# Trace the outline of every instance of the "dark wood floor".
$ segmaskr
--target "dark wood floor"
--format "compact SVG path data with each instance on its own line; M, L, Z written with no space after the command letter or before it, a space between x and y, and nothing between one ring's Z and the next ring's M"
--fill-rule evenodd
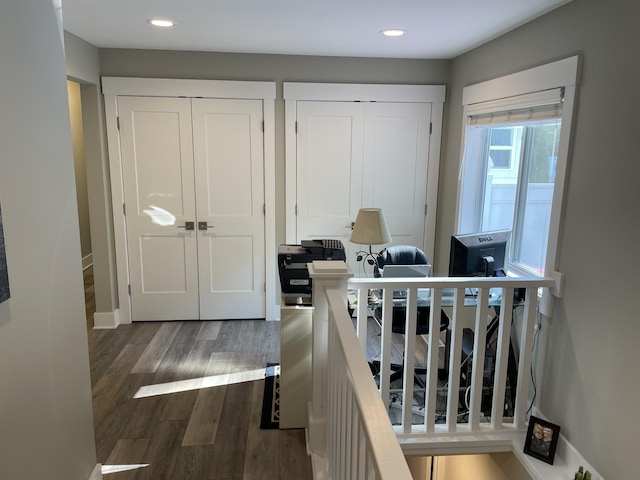
M120 326L114 330L92 330L92 318L94 307L92 278L89 271L85 279L88 331L97 461L103 464L104 474L113 469L124 469L104 476L110 480L154 480L291 479L300 480L312 478L311 462L305 451L304 430L260 430L260 420L264 383L260 370L269 362L279 362L279 322L251 321L199 322L143 322ZM249 375L253 372L261 378L230 383L239 373Z

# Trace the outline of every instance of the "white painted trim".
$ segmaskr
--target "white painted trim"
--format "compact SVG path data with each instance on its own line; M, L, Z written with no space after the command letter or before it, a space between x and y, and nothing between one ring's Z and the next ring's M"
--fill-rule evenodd
M604 480L603 476L598 473L584 457L560 434L553 465L548 464L524 453L524 445L526 434L526 429L511 429L500 431L492 431L490 435L481 433L456 432L449 434L434 433L431 437L405 436L398 435L402 451L406 455L436 456L486 454L500 452L511 452L533 480L571 480L580 465L592 473L592 480Z
M264 144L263 150L264 158L264 179L265 225L265 320L272 321L279 318L279 313L272 307L278 302L277 285L278 274L277 267L276 220L276 184L275 131L275 99L264 97L263 102L263 110L264 130L263 134ZM275 97L275 84L273 84L273 94Z
M553 272L554 276L558 277L561 275L556 271L558 258L557 253L560 233L560 229L564 212L564 193L567 187L567 172L570 159L571 149L571 140L573 132L573 116L575 112L575 105L576 85L569 85L565 87L565 92L562 121L562 127L559 141L558 158L564 161L557 161L556 168L555 185L553 194L551 215L547 248L547 256L545 266L545 272ZM557 282L555 291L558 295L562 289L563 285Z
M275 110L276 82L231 81L116 77L102 77L102 90L104 95L111 184L111 191L116 259L118 292L121 314L120 323L129 324L132 320L128 289L129 281L125 218L123 212L124 200L119 132L117 126L116 119L118 114L117 99L118 95L164 96L258 99L263 100L264 130L265 243L265 320L276 320L278 315L273 306L279 304L277 297L277 269L275 167Z
M119 310L117 309L113 312L98 312L94 313L93 317L94 329L113 329L117 328L120 323L119 318Z
M575 97L580 78L581 56L574 56L565 59L466 87L463 90L463 118L457 188L455 225L458 232L461 201L464 151L469 115L473 113L499 111L526 102L527 106L547 104L558 93L554 90L564 88L564 101L562 117L563 122L559 144L558 158L549 231L545 271L556 279L556 284L552 290L545 289L541 305L545 316L551 316L553 305L551 295L560 296L563 288L563 275L556 271L560 230L564 209L564 193L567 181L567 170L570 157L570 147L573 129L572 122L575 106Z
M311 458L313 480L327 480L330 478L329 475L328 467L326 458L322 457L318 454L311 452L307 452Z
M345 101L409 102L422 103L444 102L446 89L445 85L396 85L374 84L346 84L324 83L305 83L283 82L283 96L285 100Z
M102 464L98 463L99 464L96 464L89 477L88 476L88 480L103 480L103 477L101 469L102 469Z
M109 155L109 164L110 174L114 240L116 267L117 289L122 323L131 324L131 307L128 289L129 282L128 259L128 253L126 243L126 227L123 209L124 201L124 193L122 181L122 172L120 142L117 121L118 112L117 105L117 94L104 94L105 120L107 132L107 143Z
M572 444L570 444L562 434L559 436L554 464L550 465L523 453L525 436L524 434L513 440L512 451L517 459L534 480L565 480L574 478L574 475L581 465L592 474L592 480L604 480L604 477L597 472L584 457L582 457Z
M437 205L438 196L439 174L443 125L443 102L432 102L431 117L432 130L429 142L429 148L427 169L426 202L427 208L425 221L424 240L423 250L433 264L435 257L435 241Z
M579 83L580 68L580 56L571 57L491 80L469 86L463 89L463 105L467 105L489 101L562 87Z
M121 95L154 96L172 96L251 99L276 100L276 91L275 82L234 81L214 80L180 79L149 78L111 77L102 77L102 94Z
M297 143L296 134L297 112L297 101L293 100L285 99L285 223L285 242L289 244L296 244L297 220L296 210L297 190Z
M308 425L305 431L307 446L307 451L322 456L326 456L327 426L326 418L315 418L313 411L312 402L309 402L308 407Z

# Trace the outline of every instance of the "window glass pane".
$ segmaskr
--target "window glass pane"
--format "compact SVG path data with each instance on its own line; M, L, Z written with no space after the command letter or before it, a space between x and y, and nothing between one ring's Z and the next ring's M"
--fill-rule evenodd
M512 128L493 128L491 131L491 146L511 146L513 142L512 141Z
M491 168L511 168L511 158L512 154L511 150L505 150L491 149L490 155L491 163Z
M531 274L543 274L545 261L551 213L557 156L561 125L560 118L543 120L524 121L507 125L473 125L467 127L463 160L462 190L458 233L467 233L508 229L512 230L509 261Z
M484 158L480 160L487 163L485 190L478 195L483 196L483 207L482 222L478 231L487 231L507 229L511 229L514 215L517 181L519 165L518 159L521 142L522 128L518 126L498 127L484 126L492 142L499 138L505 146L502 150L490 148L487 159Z
M560 119L528 126L526 130L526 143L521 184L518 201L517 227L512 237L513 247L512 261L527 269L531 273L543 275L545 262L549 228L551 216L557 157L561 127Z

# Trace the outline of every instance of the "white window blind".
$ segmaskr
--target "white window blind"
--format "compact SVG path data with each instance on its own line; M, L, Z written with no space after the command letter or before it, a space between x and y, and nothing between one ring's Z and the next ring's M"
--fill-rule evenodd
M562 117L562 104L558 104L509 110L500 112L495 112L469 116L469 125L479 126L482 125L508 125L521 124L538 120L546 120Z
M464 106L469 125L478 125L501 124L518 123L542 119L556 118L562 116L562 109L564 97L564 89L559 88L550 90L490 101Z

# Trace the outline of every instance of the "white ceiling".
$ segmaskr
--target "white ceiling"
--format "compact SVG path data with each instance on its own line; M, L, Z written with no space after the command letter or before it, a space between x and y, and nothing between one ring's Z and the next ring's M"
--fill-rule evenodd
M452 58L572 0L322 0L313 2L309 0L62 0L64 29L99 47L311 55L440 59ZM145 21L152 17L172 18L177 24L170 29L155 28ZM378 33L385 28L399 28L407 31L404 37L388 38Z

